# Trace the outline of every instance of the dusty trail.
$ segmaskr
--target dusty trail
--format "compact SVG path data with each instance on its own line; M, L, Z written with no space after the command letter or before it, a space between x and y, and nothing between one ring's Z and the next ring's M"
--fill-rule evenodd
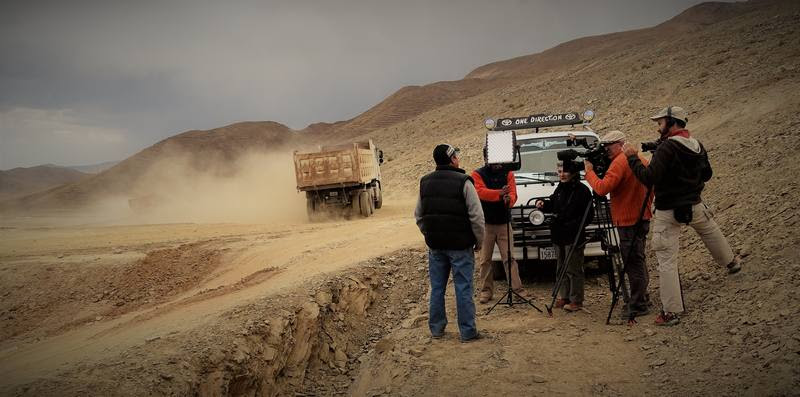
M86 364L114 356L131 347L145 343L147 339L180 332L214 322L221 313L259 298L290 290L304 282L345 268L371 257L419 243L419 236L410 214L411 206L408 202L392 202L369 219L339 220L310 224L260 225L170 225L27 229L4 228L0 251L3 274L13 273L18 281L25 278L25 272L34 272L37 267L65 265L80 267L87 256L93 256L100 265L120 266L151 249L183 243L202 241L197 247L221 253L219 264L212 273L197 285L162 302L109 319L91 322L51 336L33 338L23 334L0 342L0 377L4 389L50 375L79 363ZM60 313L60 316L72 317L79 313ZM45 327L53 328L54 324L45 323Z

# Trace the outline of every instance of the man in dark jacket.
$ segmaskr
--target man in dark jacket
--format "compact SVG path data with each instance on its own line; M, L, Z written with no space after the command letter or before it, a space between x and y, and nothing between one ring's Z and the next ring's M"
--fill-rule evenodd
M475 323L475 308L473 297L474 252L483 238L484 230L484 216L472 179L459 166L458 149L446 144L441 144L434 149L433 156L436 163L436 170L424 176L420 182L420 195L415 211L416 222L425 239L428 248L429 270L431 289L429 308L429 327L433 338L442 338L447 322L444 301L445 290L450 273L452 272L456 297L457 315L461 341L466 342L480 338Z
M584 299L584 261L585 229L581 223L588 207L588 213L584 224L588 224L592 221L594 213L591 192L588 187L580 182L580 164L573 161L559 162L557 169L560 181L553 194L547 200L537 200L535 205L545 212L555 214L555 218L550 224L551 238L557 252L557 275L565 265L566 267L565 277L559 287L560 298L555 306L570 311L577 311L582 308ZM574 249L570 258L565 258L571 249ZM578 243L573 247L577 237Z
M678 314L684 311L684 305L678 270L679 239L681 224L687 224L697 232L716 261L721 265L726 265L730 274L738 272L742 267L714 219L711 210L701 201L701 193L705 184L713 176L707 154L702 144L692 137L685 127L688 121L687 112L681 107L669 106L650 118L658 123L659 144L648 166L643 165L634 146L625 145L624 151L633 174L644 184L654 186L656 211L653 220L652 246L659 264L659 289L663 310L656 320L656 325L674 325L679 323Z
M473 171L472 176L484 214L485 222L485 231L480 252L480 303L487 303L492 297L494 290L494 279L492 261L492 255L496 244L504 264L508 263L508 242L513 246L513 234L509 234L509 224L508 209L512 207L517 199L515 179L513 172L504 169L500 164L490 164ZM510 278L514 292L523 297L528 297L522 286L517 261L510 258ZM504 267L507 276L509 276L509 269Z

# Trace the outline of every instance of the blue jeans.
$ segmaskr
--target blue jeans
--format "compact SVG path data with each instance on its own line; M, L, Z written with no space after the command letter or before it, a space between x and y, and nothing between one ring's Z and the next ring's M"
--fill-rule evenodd
M474 338L477 334L475 322L475 307L473 299L473 288L474 254L472 249L458 250L451 250L429 249L429 270L431 289L429 312L429 327L433 336L443 336L447 322L445 304L445 291L450 273L452 272L456 297L457 315L460 334L462 340Z

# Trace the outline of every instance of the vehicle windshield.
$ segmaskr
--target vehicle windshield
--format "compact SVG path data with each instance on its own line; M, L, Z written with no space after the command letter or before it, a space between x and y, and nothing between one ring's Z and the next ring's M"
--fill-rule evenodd
M559 180L556 172L557 156L557 152L563 150L571 148L579 150L584 150L581 148L569 147L567 146L565 137L552 137L548 138L528 139L520 142L521 169L516 173L534 174L534 178L550 180ZM598 138L591 136L579 136L579 138L586 138L589 145L593 144Z

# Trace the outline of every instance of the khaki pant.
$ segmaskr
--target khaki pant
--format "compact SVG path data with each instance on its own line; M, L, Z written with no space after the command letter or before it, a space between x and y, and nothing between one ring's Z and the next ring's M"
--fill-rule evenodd
M492 297L494 289L494 283L492 261L492 255L495 244L498 246L502 260L506 264L508 251L508 224L496 225L486 224L484 238L482 243L480 269L481 296ZM511 272L511 279L512 289L518 292L522 287L517 263L512 257ZM511 237L511 244L513 250L513 233ZM508 270L505 265L504 268L508 277Z
M673 210L658 210L654 213L652 228L652 246L658 262L660 296L664 312L679 313L685 311L678 269L679 237L682 224L677 222L674 217ZM693 206L693 218L689 225L696 231L716 262L721 265L728 265L734 258L734 253L713 217L712 213L705 204L700 203Z

